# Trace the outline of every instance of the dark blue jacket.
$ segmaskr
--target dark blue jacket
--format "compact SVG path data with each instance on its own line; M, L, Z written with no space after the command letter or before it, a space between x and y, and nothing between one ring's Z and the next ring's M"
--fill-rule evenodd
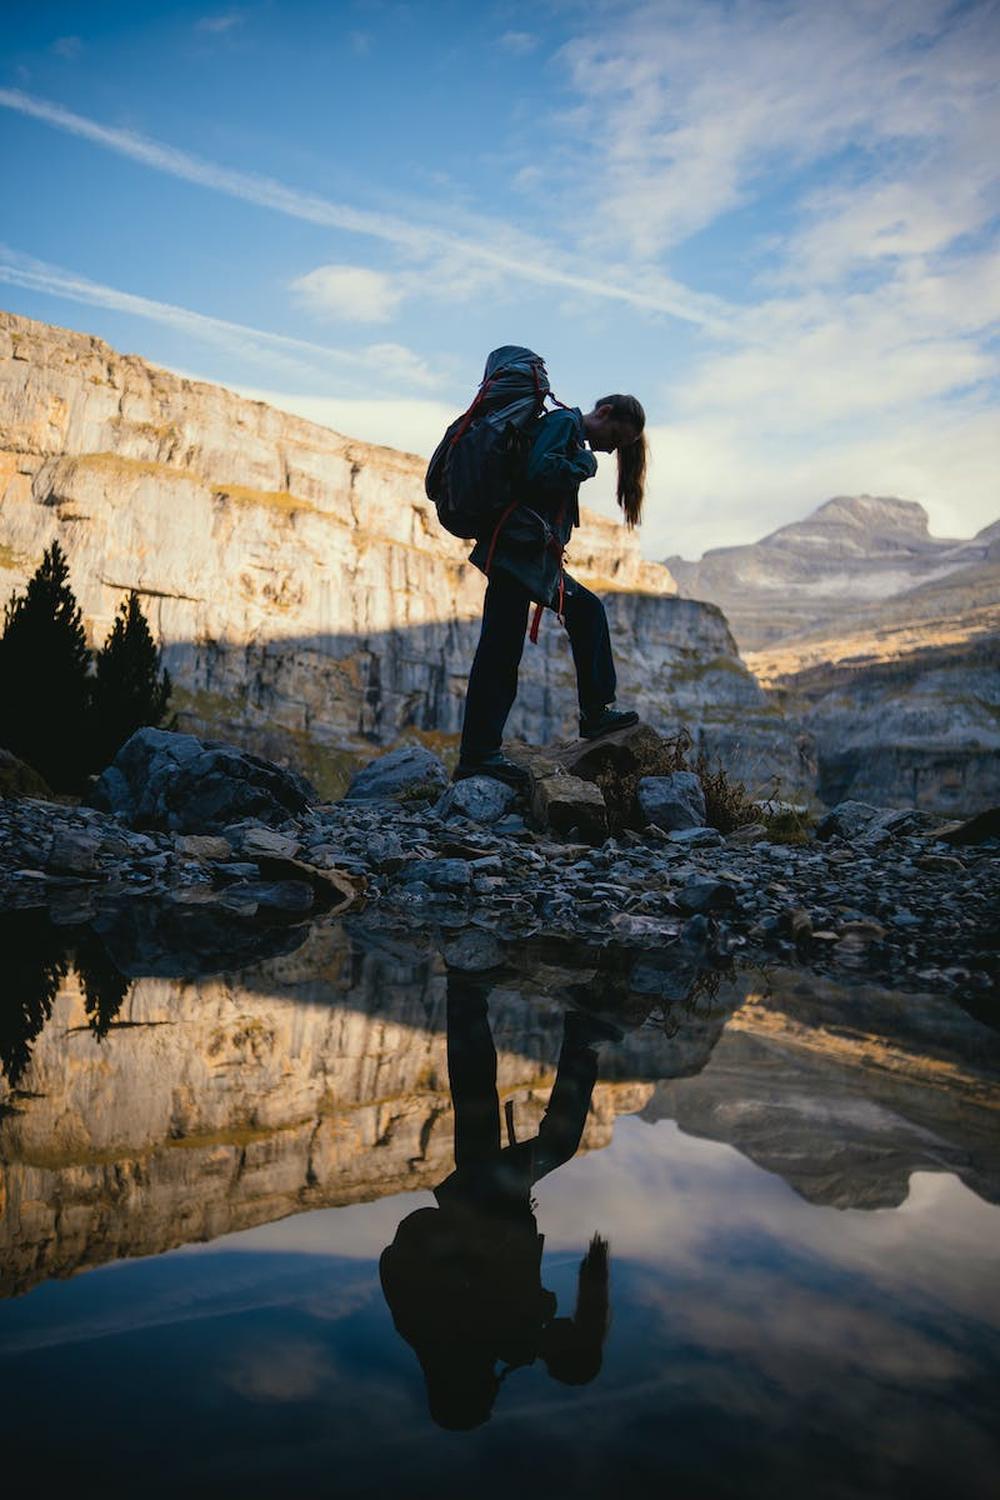
M578 491L580 483L596 474L598 463L586 443L580 409L553 410L542 418L527 461L523 499L502 526L494 547L490 571L501 569L521 581L534 601L549 606L556 604L560 571L559 546L565 546L579 521ZM493 536L492 532L476 543L469 560L485 573ZM572 590L572 580L567 580L567 589Z

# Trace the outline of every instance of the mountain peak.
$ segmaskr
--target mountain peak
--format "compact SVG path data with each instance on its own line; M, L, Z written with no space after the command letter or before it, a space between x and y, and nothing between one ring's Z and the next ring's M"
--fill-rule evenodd
M836 496L817 507L803 524L820 521L826 524L847 525L871 531L890 529L924 539L929 538L929 520L927 512L920 503L890 496L877 496L863 494L854 496Z

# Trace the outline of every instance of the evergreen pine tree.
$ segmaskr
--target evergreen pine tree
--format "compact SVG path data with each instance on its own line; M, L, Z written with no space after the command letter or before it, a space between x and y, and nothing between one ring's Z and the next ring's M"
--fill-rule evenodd
M68 582L68 564L59 543L54 542L21 596L15 595L5 606L3 635L0 639L0 743L37 770L53 788L72 791L80 785L87 769L87 736L90 692L89 671L91 657L86 642L80 609Z
M79 932L74 950L73 963L84 992L84 1003L90 1029L97 1042L103 1041L119 1012L132 982L121 973L111 959L103 942L90 926Z
M153 640L136 592L132 591L122 604L112 630L97 657L93 696L95 765L99 770L110 762L117 751L138 727L161 724L167 710L171 689L169 674L160 667L160 654Z

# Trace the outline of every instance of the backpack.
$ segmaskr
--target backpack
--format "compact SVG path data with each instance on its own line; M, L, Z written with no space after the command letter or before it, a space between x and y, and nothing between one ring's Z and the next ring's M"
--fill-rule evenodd
M514 502L546 397L552 395L543 359L528 348L506 345L489 354L480 388L470 407L448 427L429 463L425 481L426 494L435 504L440 522L447 531L460 538L478 538L488 531L506 507Z

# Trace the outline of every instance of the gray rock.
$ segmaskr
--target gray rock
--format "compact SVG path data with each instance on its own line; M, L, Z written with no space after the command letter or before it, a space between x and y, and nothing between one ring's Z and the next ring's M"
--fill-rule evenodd
M494 778L483 776L474 776L463 780L448 788L434 809L436 815L442 818L461 816L479 824L490 825L506 814L516 799L517 793L514 788Z
M448 774L442 760L422 746L405 746L377 758L354 774L344 799L350 801L414 798L424 790L428 798L436 796L448 786Z
M477 928L466 928L456 933L442 945L442 955L448 967L466 972L482 972L498 966L504 962L504 946L493 933Z
M240 882L226 888L223 898L227 904L259 908L293 914L310 912L314 905L314 893L312 887L303 881L284 880L275 882L255 881Z
M682 911L689 914L705 914L712 912L731 910L736 907L736 896L732 886L726 882L709 879L694 880L680 892L676 899Z
M274 825L303 812L315 795L303 777L235 747L157 729L143 728L133 734L98 780L91 800L97 808L122 815L128 823L182 833L206 832L246 818Z
M176 835L173 842L178 854L203 860L228 860L233 852L228 840L220 836Z
M418 859L407 862L399 872L401 882L406 885L424 883L431 891L466 891L472 879L472 871L469 860L442 858L438 859Z
M532 813L543 826L563 835L574 832L581 837L595 843L601 843L606 839L608 831L607 807L599 787L593 783L572 775L549 775L535 782L532 794Z
M879 818L885 810L860 801L848 800L839 803L826 814L816 826L816 837L824 840L836 835L848 839L854 839L865 833Z
M668 836L672 843L688 848L715 847L723 845L724 841L723 836L714 828L703 826L672 831Z
M269 856L281 858L295 858L298 854L301 846L297 839L268 828L250 828L244 832L239 844L239 852L246 858L255 859L261 856Z
M638 782L638 802L646 822L668 832L706 826L706 807L704 791L697 774L687 771L678 771L666 776L644 777Z
M55 872L68 874L91 875L96 872L96 857L100 841L99 835L84 830L62 829L55 832L47 864L48 869Z

